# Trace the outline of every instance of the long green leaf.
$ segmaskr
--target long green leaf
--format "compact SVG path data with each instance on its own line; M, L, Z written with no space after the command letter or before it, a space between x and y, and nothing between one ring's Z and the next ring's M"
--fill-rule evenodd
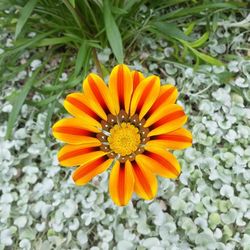
M185 34L185 33L180 30L174 23L158 22L154 22L149 26L155 30L157 30L161 35L169 37L176 39L181 39L185 41L191 41L191 38L186 35Z
M46 137L45 138L46 144L48 141L49 133L50 123L51 125L51 120L55 107L55 106L58 101L58 100L63 92L64 91L59 91L61 92L57 93L57 99L56 99L49 104L51 105L48 105L46 121L45 120L45 125L44 129ZM65 69L65 66L67 54L65 53L62 59L62 61L58 70L56 76L54 83L57 87L58 85L59 79L62 73ZM53 94L54 93L51 93L51 97ZM66 87L64 86L63 86L64 88Z
M107 37L112 50L118 62L119 63L123 63L124 57L123 51L123 47L122 40L120 32L112 15L110 5L109 0L104 0L104 4L103 8L104 14L104 20Z
M207 41L209 37L209 33L207 32L203 34L200 38L195 41L191 43L190 42L190 46L193 48L196 48L201 46Z
M66 44L72 41L75 41L72 38L68 37L56 37L54 38L46 38L40 41L36 46L40 47L44 46L48 46L60 44Z
M54 100L53 103L52 101L48 107L47 116L45 122L44 131L45 129L45 139L46 143L48 143L49 133L51 122L52 116L54 112L54 110L56 106L57 100ZM59 98L58 96L57 98Z
M81 45L77 55L75 66L75 69L74 74L77 75L78 75L81 69L84 65L84 64L88 63L86 59L90 49L86 41L83 41L82 45Z
M58 94L55 94L55 95L47 97L45 98L47 99L42 99L42 100L38 102L36 101L27 101L27 104L37 107L41 109L43 108L47 110L48 107L53 101L58 100Z
M222 3L224 2L220 2L218 3L211 3L198 5L190 8L186 8L178 9L175 11L173 11L159 17L158 20L163 20L176 19L178 18L200 13L203 11L207 11L211 9L236 9L240 4L241 3L234 2Z
M83 21L78 14L76 10L71 4L68 0L63 0L63 2L71 13L73 17L75 20L75 21L81 30L83 34L85 34L84 23Z
M200 52L191 46L191 43L187 42L183 40L179 39L179 41L184 45L182 46L186 47L196 56L197 60L196 65L198 65L199 61L199 59L201 59L206 62L210 64L218 66L222 66L224 65L221 61L210 56L201 52Z
M78 85L82 80L82 76L77 76L79 77L75 77L72 79L70 79L62 85L61 83L59 86L59 84L51 86L52 85L48 86L45 86L41 89L39 90L43 93L46 94L51 92L58 91L58 92L64 89L71 89Z
M11 138L13 128L15 124L17 117L26 98L31 88L35 82L35 80L38 74L41 69L41 67L40 67L32 74L31 78L28 79L21 91L20 94L17 95L14 102L12 112L10 113L7 125L6 139L10 139L10 136Z
M40 40L41 40L46 37L55 32L57 30L52 30L45 33L41 34L40 34L33 38L21 39L23 40L22 42L14 43L15 46L12 48L10 48L5 52L1 54L0 55L0 65L4 59L9 58L13 55L13 54L18 53L29 47L33 46L40 42Z
M38 1L39 0L29 0L23 8L22 8L20 12L20 16L17 22L15 33L15 39L17 38L25 24L27 20L31 14Z
M69 0L69 1L73 7L74 9L75 7L75 0Z
M187 34L187 36L191 34L196 24L196 22L194 21L192 22L191 22L185 30L184 32L186 36Z
M224 65L221 61L210 56L200 52L195 49L194 49L191 47L188 48L199 58L206 62L216 66L222 66Z
M157 1L150 1L150 5L151 3L152 7L155 6L158 10L166 8L173 6L175 6L184 2L190 2L190 0L171 0L165 1L159 0Z

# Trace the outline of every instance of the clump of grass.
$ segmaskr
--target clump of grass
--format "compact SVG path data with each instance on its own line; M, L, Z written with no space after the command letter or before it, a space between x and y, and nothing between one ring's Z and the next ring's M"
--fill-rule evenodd
M14 36L13 47L7 48L0 56L0 86L2 87L20 71L29 67L30 61L20 65L19 60L25 51L35 52L35 58L44 58L44 63L26 82L13 100L14 108L9 118L8 125L7 138L11 137L12 131L22 105L26 101L40 109L47 109L48 113L45 131L49 130L49 122L60 97L64 90L71 89L81 81L89 70L90 62L94 62L100 75L102 75L104 66L98 60L97 51L109 46L112 50L116 62L123 63L129 55L140 43L141 37L152 36L167 40L176 50L173 60L180 61L186 63L185 59L187 54L194 58L194 65L189 65L197 67L201 62L216 65L223 65L223 62L208 55L202 49L212 31L210 24L213 20L214 15L219 12L239 11L245 5L244 1L231 2L219 1L209 1L201 0L196 2L192 1L176 0L165 1L157 0L143 0L139 1L129 0L124 1L118 0L65 0L61 1L45 0L3 0L0 4L0 11L2 32L8 32ZM203 36L195 40L191 33L199 21L207 22ZM27 96L31 90L37 91L47 97L40 102L35 103L28 100ZM55 58L61 58L60 67L44 72L45 64ZM63 84L58 81L60 74L65 71L69 72L68 81ZM37 33L34 37L27 36L31 32ZM53 82L54 84L43 84L47 81ZM146 12L142 12L142 7L146 8ZM68 59L75 56L74 60Z

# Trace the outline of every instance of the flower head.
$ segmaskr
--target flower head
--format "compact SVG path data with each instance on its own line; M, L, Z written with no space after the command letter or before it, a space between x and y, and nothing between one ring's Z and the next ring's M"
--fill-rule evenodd
M188 121L183 108L175 103L177 96L177 89L171 85L161 85L159 77L153 75L146 78L139 72L130 70L126 65L117 65L111 72L108 87L98 75L92 73L87 76L83 83L83 93L71 93L65 98L64 107L74 117L61 119L52 128L54 136L67 144L59 151L58 158L61 165L66 167L79 166L73 173L73 180L78 185L84 185L97 175L112 167L109 182L109 192L115 204L123 206L127 204L134 192L143 199L151 200L155 196L158 188L156 175L168 178L177 178L180 173L180 167L176 158L168 150L188 148L192 143L192 134L182 126Z

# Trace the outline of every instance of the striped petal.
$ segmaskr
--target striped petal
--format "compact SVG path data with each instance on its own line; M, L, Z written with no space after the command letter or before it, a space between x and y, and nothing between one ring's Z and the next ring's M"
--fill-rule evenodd
M145 78L141 72L137 71L132 71L131 73L133 81L133 90L137 89L136 88L143 79L145 79Z
M191 132L184 128L180 128L172 132L151 137L150 139L151 140L147 142L147 145L153 147L162 147L166 149L183 149L191 146L192 144L192 136Z
M131 74L130 70L126 65L122 64L120 64L113 68L113 69L110 75L109 86L111 95L114 102L115 108L116 113L118 114L120 110L120 109L124 109L128 114L129 110L129 107L133 90L133 83Z
M137 155L136 159L136 163L134 160L133 164L134 178L135 178L134 191L135 191L137 195L146 200L150 200L154 198L155 197L157 193L158 185L156 177L151 171L148 167L139 161L137 161Z
M136 156L136 160L138 164L141 164L150 169L153 173L161 176L167 178L175 178L179 176L180 172L180 166L177 160L174 156L174 155L168 152L168 151L161 148L156 148L149 146L145 147L146 151L144 153Z
M108 159L106 158L108 157L104 156L100 158L83 165L82 165L76 169L73 173L72 177L76 185L84 185L88 183L92 178L108 169L111 164L112 164L113 160L114 159Z
M101 124L96 120L99 120L101 116L96 113L91 105L92 101L90 101L91 99L83 93L72 93L67 96L64 102L64 106L67 111L72 115L76 117L86 118L86 117L90 120L92 120L92 123L96 123L96 127L97 126Z
M165 134L169 132L171 132L181 127L185 124L187 120L187 116L186 116L182 107L176 104L171 104L166 106L165 106L160 109L158 109L153 113L149 117L146 121L145 125L143 126L148 127L150 127L150 131L148 135L149 137L161 134Z
M55 123L52 128L52 132L54 137L64 142L71 144L92 144L92 143L96 144L99 140L95 137L95 133L99 133L101 131L94 125L96 124L90 124L92 120L88 121L88 119L80 120L82 119L74 118L64 118ZM101 128L101 125L99 125L99 128Z
M98 146L102 145L101 144L100 142L95 145L96 146L90 145L92 146L83 144L79 145L65 145L58 153L58 159L61 165L64 166L69 167L83 164L87 164L89 162L99 158L107 154L107 152L100 151Z
M160 91L159 97L157 99L150 109L149 112L150 115L158 109L163 109L161 108L169 104L174 104L176 101L178 94L178 92L175 86L168 84L166 85L161 86Z
M110 113L111 112L114 116L115 114L115 108L108 88L102 79L98 75L91 73L86 78L83 83L83 90L87 97L88 96L89 96L93 106L94 106L98 114L100 114L103 119L106 120L106 113Z
M155 102L160 92L160 81L159 77L155 76L150 76L145 79L139 83L139 84L135 90L131 101L130 114L132 117L135 113L139 113L139 119L141 120Z
M132 166L130 162L131 161L126 161L126 163L125 164L121 163L121 165L119 161L116 161L112 169L110 174L109 185L109 189L110 195L115 204L119 206L123 206L127 205L132 196L132 195L134 188L134 178Z

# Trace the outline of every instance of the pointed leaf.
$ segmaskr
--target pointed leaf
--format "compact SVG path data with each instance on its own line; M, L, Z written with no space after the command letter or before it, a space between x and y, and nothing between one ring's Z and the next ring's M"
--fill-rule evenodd
M6 138L8 139L11 137L13 128L15 124L17 117L26 98L31 88L36 81L35 80L38 74L41 69L41 67L39 67L26 82L22 89L21 90L20 94L16 96L13 106L12 112L10 113L8 121L7 126Z
M32 12L38 1L39 0L29 0L26 4L21 10L20 12L20 16L17 22L15 33L15 39L17 38L25 24L27 20L30 16Z
M123 63L124 57L123 51L123 47L121 35L113 16L112 15L109 0L104 0L104 20L107 37L112 50L118 62L119 63Z

